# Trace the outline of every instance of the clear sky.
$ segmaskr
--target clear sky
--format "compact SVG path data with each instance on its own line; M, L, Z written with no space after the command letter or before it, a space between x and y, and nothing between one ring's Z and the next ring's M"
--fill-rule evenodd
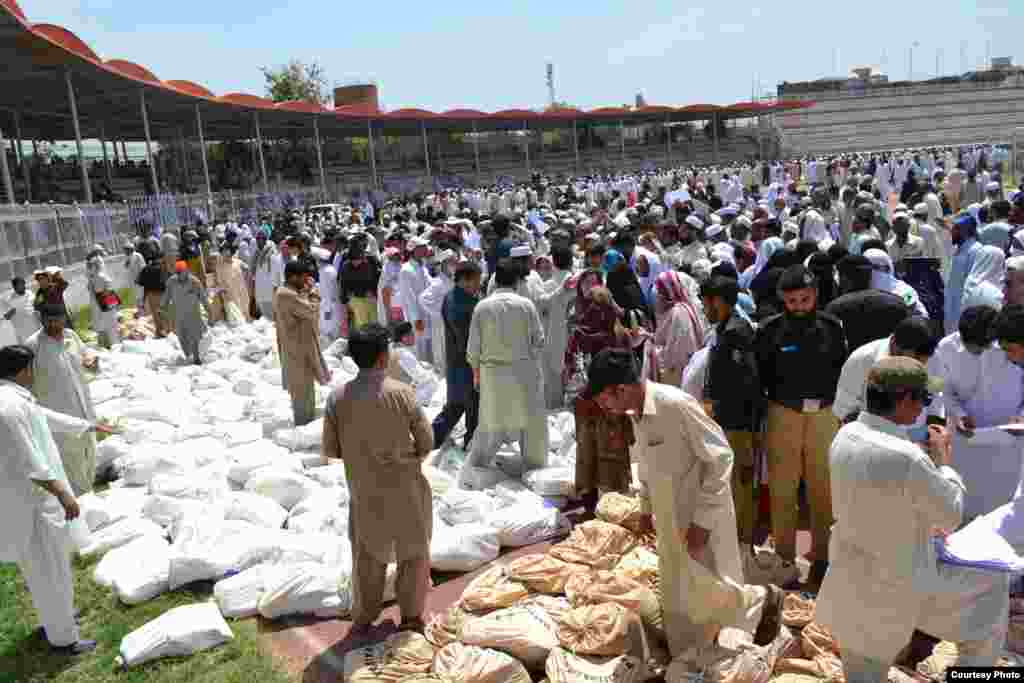
M557 98L583 108L629 104L640 91L651 104L731 103L750 98L752 84L760 81L762 94L784 80L797 81L845 74L849 67L873 65L897 81L907 78L912 43L914 78L934 77L939 49L943 75L962 73L961 50L965 44L967 70L984 62L987 53L1024 63L1024 0L951 0L900 2L894 0L753 2L719 0L691 6L669 0L525 0L509 2L368 2L293 0L19 0L30 21L60 24L75 32L104 59L123 58L144 65L161 78L195 80L218 94L241 92L264 95L260 66L281 64L292 58L320 61L333 85L369 80L379 83L381 103L387 110L411 105L438 111L463 106L487 111L515 107L538 108L546 105L545 63L554 62Z

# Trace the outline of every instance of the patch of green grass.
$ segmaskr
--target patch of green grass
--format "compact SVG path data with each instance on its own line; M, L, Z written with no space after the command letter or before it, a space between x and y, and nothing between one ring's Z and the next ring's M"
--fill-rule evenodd
M116 669L114 663L121 641L125 635L174 607L206 601L211 597L212 584L198 584L167 594L142 605L131 607L121 604L112 593L92 580L92 572L98 560L75 559L73 567L76 603L79 610L82 637L96 640L99 647L92 653L75 658L52 655L44 638L35 632L38 621L31 600L17 566L0 563L0 683L97 683L104 682L135 683L288 683L291 679L269 654L260 649L255 619L229 622L236 638L220 647L185 658L159 660L123 672Z
M94 335L91 328L92 309L88 305L80 308L76 311L71 311L73 328L78 335L84 338L88 335L91 339ZM135 288L130 288L118 289L117 293L121 300L121 310L134 310L137 304Z

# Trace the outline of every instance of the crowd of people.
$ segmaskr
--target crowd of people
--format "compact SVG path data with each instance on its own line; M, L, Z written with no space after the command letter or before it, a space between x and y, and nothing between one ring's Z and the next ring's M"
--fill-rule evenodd
M420 618L423 538L429 539L429 497L418 483L389 483L433 448L452 447L456 424L465 421L460 487L481 488L504 442L518 442L523 472L545 467L548 455L547 412L567 408L576 414L576 492L590 512L605 492L631 493L635 462L648 526L657 531L666 626L673 655L708 638L693 615L710 611L721 625L743 622L760 632L781 602L774 585L820 592L818 620L835 631L850 681L878 680L911 638L935 636L960 642L961 662L994 663L1010 591L1005 575L937 569L932 539L1015 500L1022 473L1020 442L979 438L982 430L1024 420L1024 191L1006 192L998 153L976 147L716 167L668 169L614 177L540 178L518 186L455 190L291 215L286 221L204 226L126 246L125 264L141 313L152 315L158 337L174 331L189 362L200 363L208 323L274 319L284 386L291 396L296 427L315 418L315 385L332 381L321 349L345 338L361 374L328 400L324 451L352 468L353 546L359 548L354 579L371 598L381 589L388 552L399 546L403 616ZM6 355L0 371L7 383L31 387L46 408L94 421L69 391L81 352L51 273L42 272L32 304L24 282L16 282L4 312L30 356ZM115 344L118 299L99 252L88 259L94 326L102 345ZM447 405L428 425L405 386L420 383L426 365L447 381ZM716 568L722 595L696 595L683 577L691 560ZM768 532L780 559L762 588L743 584L758 570L756 550ZM81 435L59 450L75 494L85 481ZM807 512L811 535L809 575L799 576L797 540L801 509ZM770 525L759 519L758 500L769 497ZM355 617L359 627L377 613L364 603ZM7 402L29 400L11 385ZM395 515L395 497L413 502ZM29 356L35 375L22 372Z

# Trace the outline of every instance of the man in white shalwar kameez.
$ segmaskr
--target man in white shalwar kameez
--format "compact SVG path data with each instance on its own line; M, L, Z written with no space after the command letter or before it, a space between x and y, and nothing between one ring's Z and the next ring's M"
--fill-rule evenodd
M1009 575L937 563L932 537L954 531L961 521L965 487L957 471L950 467L946 434L934 426L927 450L909 441L907 430L923 411L932 383L923 365L908 357L890 357L879 362L869 376L865 412L838 432L830 453L833 509L836 520L831 536L830 565L816 603L815 620L830 630L840 645L847 683L877 683L885 680L890 666L916 629L959 645L959 666L993 666L1004 640L1008 611Z
M504 440L510 435L519 442L523 458L523 471L546 467L548 451L548 435L541 364L541 357L546 342L538 310L530 300L516 293L516 286L522 276L521 266L509 258L500 260L495 275L498 289L475 307L472 317L466 355L480 393L479 424L469 449L469 455L460 473L460 485L464 488L473 488L471 479L474 469L490 463Z
M564 390L562 379L565 352L568 342L568 313L569 305L577 295L575 287L571 285L572 274L572 252L566 247L555 247L552 255L555 268L552 278L544 283L545 287L544 293L540 296L538 310L541 316L547 341L543 354L543 369L546 407L551 410L561 408L563 404Z
M25 342L35 355L33 370L34 379L32 390L41 405L53 411L79 418L92 423L97 419L90 392L84 377L83 353L87 348L75 332L65 328L65 314L62 306L46 305L41 311L44 327ZM80 434L65 432L54 436L73 494L80 496L92 490L96 471L96 442L93 433Z
M429 273L424 262L429 252L429 243L423 237L416 237L409 241L408 248L412 250L412 256L401 268L398 278L398 303L402 310L404 319L413 324L416 337L416 349L419 360L429 362L431 358L430 349L431 337L428 325L429 315L421 306L419 298L429 285Z
M94 650L97 643L81 639L75 617L73 577L70 561L72 547L71 524L81 524L79 507L72 492L51 432L79 438L98 428L92 422L53 412L39 405L29 390L33 383L33 352L23 345L0 348L0 443L4 443L4 456L0 461L0 500L3 507L3 523L0 527L0 557L17 563L28 588L47 640L56 653L78 655Z
M723 431L702 409L698 402L679 388L640 380L631 351L605 349L595 356L588 371L588 392L606 413L632 416L636 441L632 454L638 463L646 525L653 523L657 536L664 626L671 655L677 657L695 649L697 656L712 645L721 627L735 627L752 634L758 646L772 642L780 631L781 589L745 584L737 536L736 518L730 482L734 456Z
M452 276L458 260L454 250L444 250L437 256L438 272L437 277L432 278L429 286L419 297L420 307L430 315L430 334L434 368L440 376L446 376L446 358L444 324L441 311L445 296L449 293L454 286Z

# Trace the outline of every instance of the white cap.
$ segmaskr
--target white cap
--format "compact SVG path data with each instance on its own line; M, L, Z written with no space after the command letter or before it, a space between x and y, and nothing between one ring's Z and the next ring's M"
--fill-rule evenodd
M723 232L724 226L719 223L714 223L708 227L705 232L706 237L713 237Z
M450 249L446 249L437 254L435 258L437 263L443 263L451 259L456 257L456 252Z
M529 256L533 254L532 248L528 245L520 245L512 248L510 252L510 257L514 258L523 257Z
M690 214L685 220L686 223L693 227L697 229L702 229L704 225L700 218L694 214Z
M929 210L927 204L922 202L915 205L912 212L916 215L927 215Z
M421 236L417 236L410 239L407 243L407 248L412 249L419 247L429 247L429 244L428 240Z
M989 192L999 191L1001 188L999 183L995 181L990 181L986 186L986 191Z

